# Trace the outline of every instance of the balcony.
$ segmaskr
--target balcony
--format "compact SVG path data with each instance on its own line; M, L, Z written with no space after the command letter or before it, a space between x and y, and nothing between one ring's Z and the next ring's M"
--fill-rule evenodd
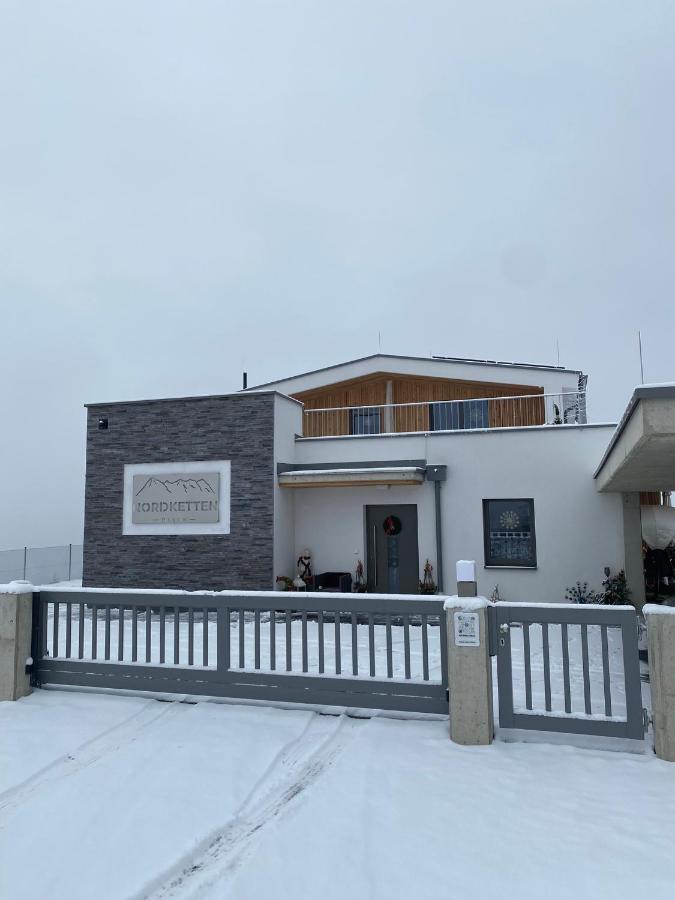
M581 424L586 423L586 398L585 391L553 394L542 393L520 396L477 398L454 400L432 400L425 402L305 409L303 419L303 437L361 436L424 432L470 431L503 428L532 427L546 425Z

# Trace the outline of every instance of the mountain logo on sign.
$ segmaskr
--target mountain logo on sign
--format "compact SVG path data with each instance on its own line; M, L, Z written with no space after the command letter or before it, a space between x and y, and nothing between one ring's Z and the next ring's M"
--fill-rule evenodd
M162 479L150 476L142 486L136 493L136 497L140 496L144 490L155 487L163 489L167 494L173 496L182 494L186 496L193 497L202 494L210 494L215 495L216 492L206 479L202 478L194 479L194 478Z

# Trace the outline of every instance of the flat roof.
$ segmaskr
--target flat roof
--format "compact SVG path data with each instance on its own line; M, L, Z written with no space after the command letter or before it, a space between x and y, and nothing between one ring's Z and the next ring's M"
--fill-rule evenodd
M629 421L632 414L640 400L647 399L668 399L675 398L675 383L641 385L635 388L627 407L620 420L612 437L594 474L594 478L597 478Z
M561 433L602 428L609 429L616 429L616 422L599 422L597 423L569 423L557 425L553 424L526 426L510 426L475 429L452 429L433 431L417 431L378 433L379 434L309 436L295 435L295 442L342 441L393 440L393 439L417 437L434 438L448 436L468 438L477 435L502 435L516 432L541 433L553 430Z
M243 389L241 393L248 392L274 384L328 371L356 363L374 359L382 359L447 362L454 362L472 365L503 367L549 371L569 372L577 375L582 374L581 370L569 369L563 366L557 366L510 362L502 362L494 360L481 360L473 358L465 358L438 356L432 356L426 357L418 356L376 353L335 364L280 378Z
M88 403L84 404L85 408L107 407L182 401L211 400L231 398L242 399L244 395L257 394L261 396L279 396L291 402L303 406L301 402L280 391L274 390L267 390L259 391L252 389L245 392L241 391L236 391L222 394L198 395L130 400L126 401L108 401Z

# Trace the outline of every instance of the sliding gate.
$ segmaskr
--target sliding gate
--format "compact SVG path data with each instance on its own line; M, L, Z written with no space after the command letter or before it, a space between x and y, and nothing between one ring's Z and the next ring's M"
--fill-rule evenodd
M497 657L500 727L643 739L646 728L646 713L642 705L638 647L638 622L635 608L628 606L499 603L490 609L492 651Z
M279 592L201 593L51 589L34 594L34 683L215 696L320 705L447 714L447 640L442 599L394 598L383 595Z

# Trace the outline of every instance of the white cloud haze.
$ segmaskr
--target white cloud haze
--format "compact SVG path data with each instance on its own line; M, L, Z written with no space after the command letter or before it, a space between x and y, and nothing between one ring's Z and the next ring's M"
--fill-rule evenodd
M2 336L0 359L0 547L81 541L84 471L84 402L238 390L244 368L253 384L376 351L379 330L384 352L554 362L558 340L561 363L589 372L589 413L594 420L617 420L639 375L637 329L642 329L647 381L673 380L675 185L674 169L675 7L671 2L593 2L386 0L250 0L46 2L0 4L0 285Z

